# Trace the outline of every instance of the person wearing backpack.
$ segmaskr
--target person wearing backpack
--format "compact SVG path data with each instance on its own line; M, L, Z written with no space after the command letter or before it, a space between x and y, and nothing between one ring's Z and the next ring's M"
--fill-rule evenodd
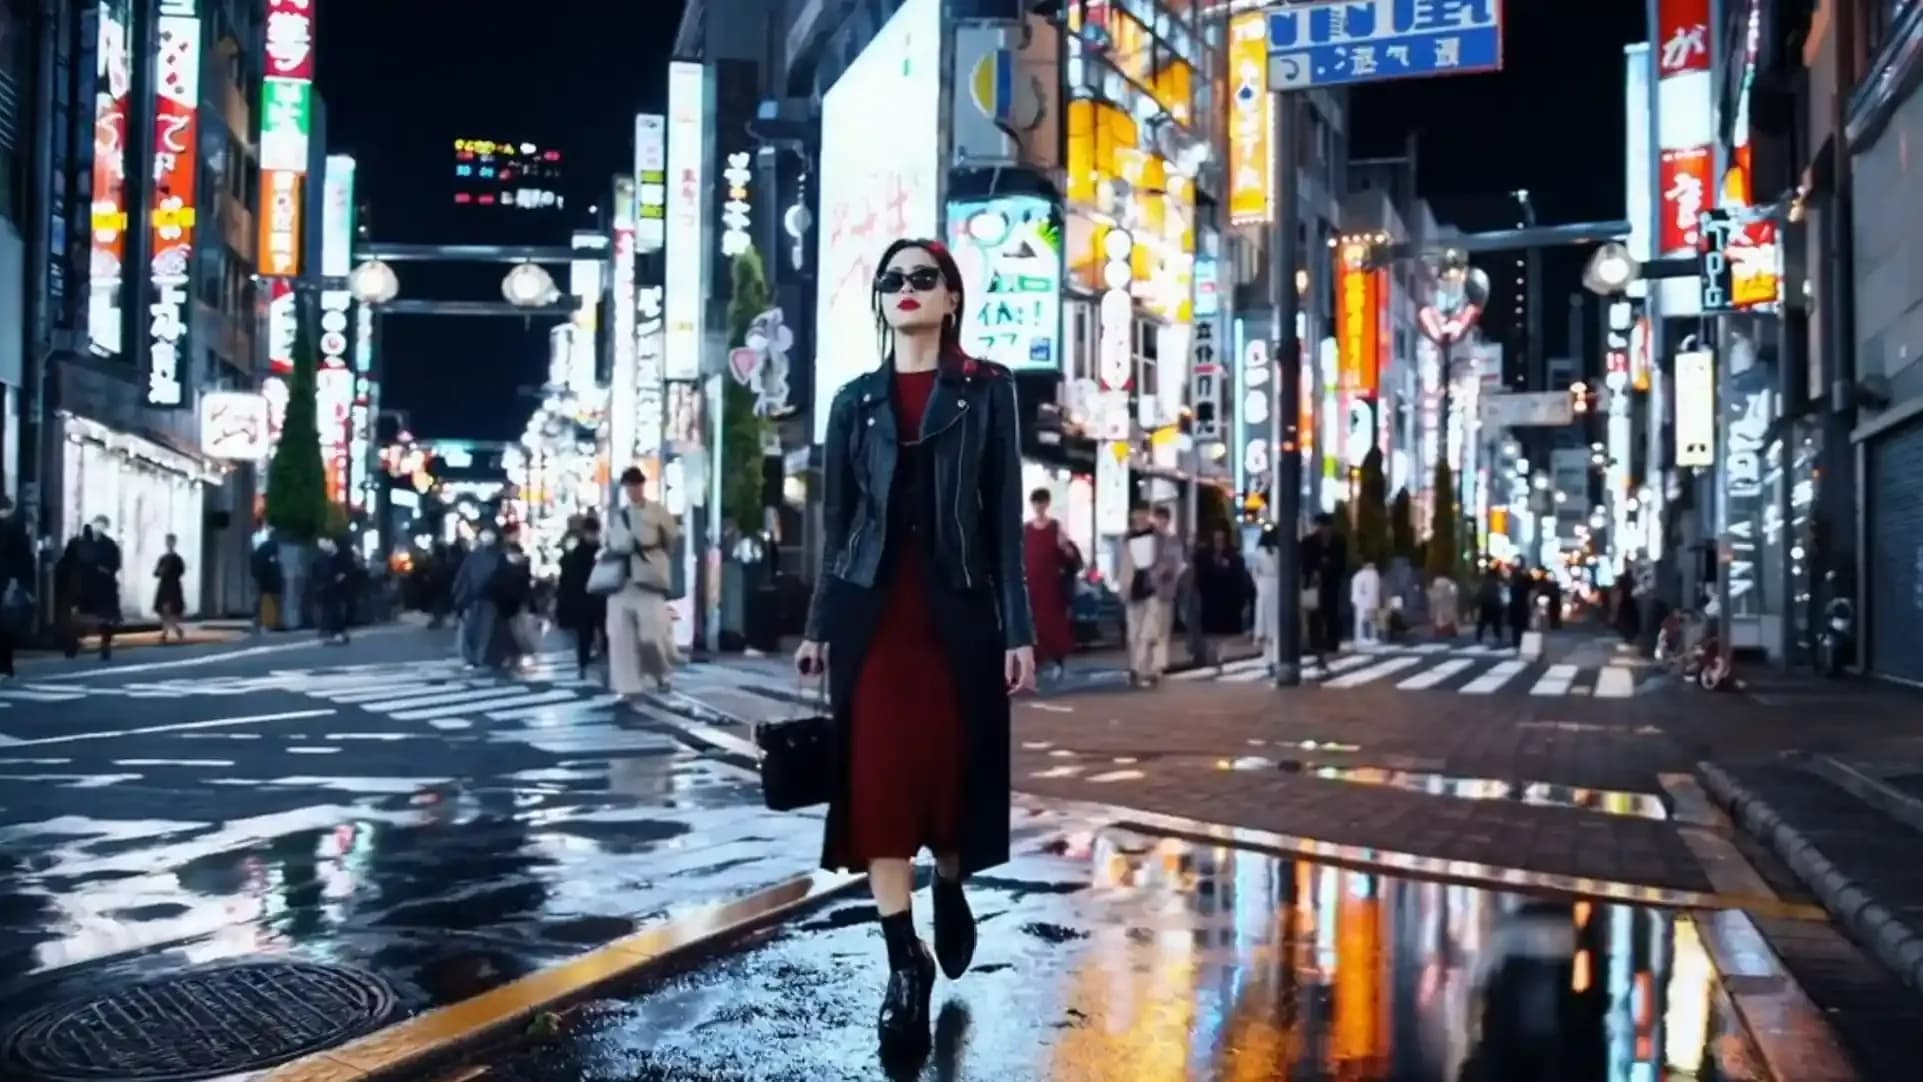
M639 694L651 683L658 689L667 689L675 655L672 612L667 604L674 594L671 555L680 535L680 524L661 504L648 498L646 477L639 468L629 467L620 477L625 503L607 517L603 558L625 558L625 580L607 598L606 631L610 690L624 696Z

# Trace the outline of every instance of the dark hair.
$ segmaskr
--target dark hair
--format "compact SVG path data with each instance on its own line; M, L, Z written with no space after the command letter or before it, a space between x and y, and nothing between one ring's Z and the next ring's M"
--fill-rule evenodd
M925 238L900 238L888 245L878 258L870 285L870 306L876 325L878 356L884 364L893 356L893 333L884 318L878 280L894 257L905 249L918 248L926 252L941 274L947 289L957 296L957 309L953 316L944 315L941 326L940 364L945 369L961 365L970 359L960 343L960 315L966 306L966 292L959 266L947 246L939 241Z
M621 473L620 478L621 485L638 484L644 484L646 480L645 473L638 467L630 466Z
M1325 512L1321 512L1316 514L1313 520L1314 525L1318 527L1327 526L1332 526L1334 522L1334 517L1331 513Z
M593 515L586 515L579 522L578 529L584 532L598 532L601 528L601 524L597 517Z
M1172 521L1173 513L1171 509L1165 504L1158 504L1151 509L1152 516L1160 520L1167 521Z
M1279 542L1280 534L1273 524L1268 524L1263 527L1257 542L1259 548L1267 550L1274 550L1279 548Z
M1038 487L1031 492L1029 498L1031 503L1052 503L1052 495L1049 489L1042 487Z

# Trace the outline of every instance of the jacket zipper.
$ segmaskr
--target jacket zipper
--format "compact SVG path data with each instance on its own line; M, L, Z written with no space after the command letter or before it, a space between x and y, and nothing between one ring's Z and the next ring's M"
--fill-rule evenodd
M841 569L844 575L852 569L853 559L860 538L865 528L866 522L857 525L846 544Z

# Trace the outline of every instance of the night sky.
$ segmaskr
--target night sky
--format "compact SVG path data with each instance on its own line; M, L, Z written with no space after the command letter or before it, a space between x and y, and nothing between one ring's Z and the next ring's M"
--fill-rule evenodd
M476 6L454 0L331 0L319 10L319 83L327 107L328 149L359 157L359 196L376 239L412 242L565 244L569 230L591 224L587 207L603 200L606 179L630 167L631 116L664 107L665 67L681 1L546 0L538 8L491 20L475 17ZM1621 46L1643 36L1641 4L1511 3L1504 73L1382 85L1352 96L1353 154L1359 157L1399 155L1411 131L1417 136L1421 188L1442 218L1469 230L1514 226L1513 188L1529 188L1541 223L1614 219L1623 214ZM547 323L500 318L394 317L384 327L385 407L407 411L412 432L427 438L503 439L519 436L545 369ZM454 205L451 141L458 137L526 140L563 150L569 209L552 213ZM496 300L503 267L397 264L405 297ZM1564 352L1568 295L1575 290L1585 253L1569 250L1549 257L1544 268L1545 336L1551 356ZM1513 307L1512 276L1492 271L1491 333L1501 337Z

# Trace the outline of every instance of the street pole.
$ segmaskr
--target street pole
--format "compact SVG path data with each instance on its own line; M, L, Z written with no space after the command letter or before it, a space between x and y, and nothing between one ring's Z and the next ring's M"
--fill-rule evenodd
M1279 436L1272 461L1275 523L1277 528L1278 605L1277 646L1273 677L1277 688L1299 686L1302 650L1301 603L1303 580L1300 555L1302 479L1302 461L1300 435L1301 350L1296 331L1298 296L1296 287L1298 207L1296 97L1279 91L1272 94L1276 118L1273 128L1276 201L1270 247L1270 298L1275 320L1273 361L1277 366L1277 429Z

